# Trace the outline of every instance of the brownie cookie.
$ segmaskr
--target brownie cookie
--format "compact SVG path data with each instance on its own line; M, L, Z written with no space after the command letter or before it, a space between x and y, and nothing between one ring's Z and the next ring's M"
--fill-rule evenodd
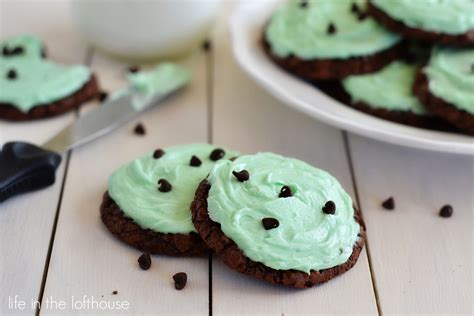
M399 123L418 127L433 128L437 126L437 121L426 109L412 92L412 87L415 80L417 66L400 61L395 61L377 72L369 74L350 76L342 80L341 83L348 97L347 104L359 110L384 119Z
M154 254L177 255L189 256L205 254L208 249L199 237L191 221L190 205L193 199L195 190L201 180L205 178L211 169L218 160L234 157L237 153L233 151L226 151L207 144L194 144L175 146L163 149L158 149L123 166L112 174L109 180L108 190L105 194L100 208L102 221L115 236L126 243L141 250Z
M193 222L200 236L222 261L232 269L272 283L299 288L309 288L316 284L323 283L348 270L356 263L365 241L365 228L360 213L354 209L351 198L332 176L301 161L269 153L260 153L253 155L240 156L235 161L221 161L212 170L208 178L202 181L197 190L192 206Z
M450 123L466 133L474 136L474 49L459 49L434 47L429 62L423 67L419 69L413 89L415 93L426 108L439 118Z
M474 46L474 6L471 0L426 0L422 1L406 0L389 1L385 0L370 0L368 9L369 13L387 28L406 37L426 42L452 45L469 46Z
M349 75L368 73L378 70L403 54L404 45L398 35L388 32L366 13L366 0L342 0L338 1L328 0L308 1L292 0L282 6L274 13L264 31L263 42L264 49L271 59L280 66L290 72L305 79L314 80L340 79Z
M43 58L43 45L39 39L29 36L21 36L3 41L1 45L2 51L0 58L0 97L0 119L13 120L13 121L30 120L54 116L78 107L83 103L96 97L99 91L96 79L89 69L83 66L64 66L56 64Z

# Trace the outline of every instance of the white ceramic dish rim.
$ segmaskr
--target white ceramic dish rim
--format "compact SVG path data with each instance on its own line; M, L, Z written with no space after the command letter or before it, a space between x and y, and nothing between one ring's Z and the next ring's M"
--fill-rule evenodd
M469 136L427 130L398 124L371 116L353 109L333 99L311 85L290 75L271 62L266 56L260 45L263 27L270 15L281 0L266 0L264 1L241 1L231 17L230 25L234 55L238 63L245 72L273 95L288 105L310 116L329 124L363 136L394 144L427 150L450 153L474 155L474 138Z

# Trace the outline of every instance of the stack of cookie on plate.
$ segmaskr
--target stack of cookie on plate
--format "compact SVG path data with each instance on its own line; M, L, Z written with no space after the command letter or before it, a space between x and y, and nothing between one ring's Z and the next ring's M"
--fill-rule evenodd
M470 0L337 0L290 0L281 5L272 15L265 27L262 41L265 52L278 65L294 75L311 82L337 99L359 110L378 117L400 123L419 127L459 131L474 136L474 3Z
M354 206L351 199L335 178L326 172L311 166L304 162L271 153L260 153L241 156L235 151L206 144L189 144L157 149L123 166L112 174L101 207L101 218L108 229L118 238L128 244L148 253L181 256L207 255L212 250L230 269L276 284L299 288L307 288L327 281L351 268L357 261L365 241L365 228L360 213Z

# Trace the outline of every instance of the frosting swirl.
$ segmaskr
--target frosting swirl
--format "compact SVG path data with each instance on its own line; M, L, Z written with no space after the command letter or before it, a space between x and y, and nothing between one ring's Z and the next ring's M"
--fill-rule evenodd
M430 59L427 65L423 70L428 78L430 92L434 95L440 98L456 107L469 113L474 115L474 49L460 49L436 47L432 51Z
M234 161L220 161L212 170L208 178L211 187L208 198L208 209L210 218L220 224L225 235L233 240L248 258L272 268L284 270L293 269L306 272L334 267L347 261L357 240L360 227L354 219L354 211L351 198L342 188L335 178L325 172L298 160L269 153L257 153L259 154L241 156ZM280 224L277 228L266 230L262 225L262 218L276 218ZM232 171L248 170L250 178L244 182L238 181ZM336 204L336 210L334 215L323 213L322 208L329 200ZM283 186L290 186L293 195L284 198L278 196Z
M294 55L302 59L315 59L334 58L343 59L373 54L391 47L401 40L399 36L389 32L368 15L359 20L359 14L352 11L351 6L356 5L360 13L364 13L367 5L366 0L308 0L306 6L302 7L301 1L293 0L278 8L271 18L265 33L266 39L270 44L273 53L281 57L286 57ZM328 34L328 28L331 23L335 29L333 34Z
M185 233L196 232L191 220L190 205L194 197L195 191L200 181L204 179L215 164L209 157L215 146L204 144L192 144L190 145L182 145L165 148L165 154L158 159L153 158L153 152L145 155L123 166L111 175L108 188L109 194L125 214L143 228L163 233ZM157 183L159 179L165 179L173 186L170 192L159 192ZM195 154L201 161L201 166L190 166L190 159ZM232 158L239 153L233 151L226 151L224 159Z
M395 111L409 111L419 115L426 115L427 111L412 92L412 88L416 73L416 66L399 61L395 61L377 72L363 75L349 76L342 81L342 84L347 93L351 96L352 102L362 102L373 108L385 109Z
M474 5L472 0L399 0L394 1L380 0L371 0L374 6L383 11L394 19L402 22L410 27L422 29L428 31L457 35L455 34L462 34L474 29Z

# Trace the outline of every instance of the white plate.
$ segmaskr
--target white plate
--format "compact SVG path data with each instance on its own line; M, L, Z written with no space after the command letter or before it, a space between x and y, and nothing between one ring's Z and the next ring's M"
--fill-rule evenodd
M326 123L364 136L395 144L435 151L474 155L474 138L467 136L421 129L394 123L371 116L353 109L336 101L314 87L290 75L279 68L268 59L262 49L259 42L264 25L280 1L276 0L267 0L265 1L242 1L233 14L231 21L231 29L234 55L242 68L257 82L276 97L288 105Z

